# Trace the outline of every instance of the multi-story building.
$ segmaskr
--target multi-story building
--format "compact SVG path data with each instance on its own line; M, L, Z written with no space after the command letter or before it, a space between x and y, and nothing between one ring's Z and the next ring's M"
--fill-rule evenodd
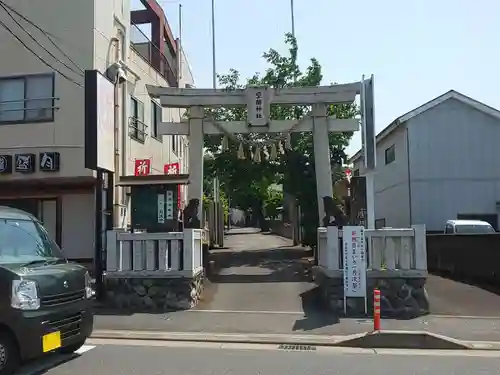
M129 0L52 0L39 2L30 0L1 0L0 5L0 52L2 56L0 64L0 205L8 205L24 209L39 217L53 238L64 250L68 258L91 260L94 256L99 231L96 227L96 198L97 172L85 168L85 107L84 70L97 70L104 73L118 64L124 69L123 82L116 90L117 101L109 103L109 113L114 114L115 134L109 135L111 149L117 139L115 176L133 175L137 160L149 160L151 174L164 174L164 165L171 163L180 163L182 173L187 169L187 140L182 136L158 136L158 124L162 121L177 121L182 114L177 110L163 108L147 94L146 85L171 86L195 85L185 55L174 38L161 8L155 0L142 0L145 10L131 11ZM126 188L116 188L114 205L117 213L113 225L125 226L129 219ZM151 24L151 33L148 37L145 27L138 24Z
M414 224L426 224L427 231L443 231L446 220L457 219L478 219L488 221L496 228L500 228L500 161L498 148L500 136L500 111L453 90L444 94L399 117L380 132L376 138L377 165L374 176L375 194L375 226L404 227ZM362 152L360 151L350 159L354 166L354 175L364 175Z

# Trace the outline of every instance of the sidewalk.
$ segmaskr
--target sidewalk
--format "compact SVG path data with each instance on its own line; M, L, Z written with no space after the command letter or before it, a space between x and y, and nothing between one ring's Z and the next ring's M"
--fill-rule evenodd
M274 312L270 313L248 312L221 312L199 311L189 311L155 315L147 314L136 314L128 316L106 315L96 315L94 324L95 330L120 330L139 331L203 333L222 334L274 334L297 335L321 335L338 336L369 332L373 328L371 320L342 319L338 321L332 317L329 321L323 315L306 317L300 313L286 313ZM382 330L415 331L425 331L451 337L456 339L470 341L500 341L500 318L450 317L430 316L408 321L398 320L382 320Z

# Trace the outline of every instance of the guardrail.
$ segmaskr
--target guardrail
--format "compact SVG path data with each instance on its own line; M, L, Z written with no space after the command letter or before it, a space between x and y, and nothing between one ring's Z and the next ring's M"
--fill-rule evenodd
M203 257L202 253L203 229L186 229L182 232L154 233L132 233L121 230L107 231L107 254L106 277L191 277L203 270Z

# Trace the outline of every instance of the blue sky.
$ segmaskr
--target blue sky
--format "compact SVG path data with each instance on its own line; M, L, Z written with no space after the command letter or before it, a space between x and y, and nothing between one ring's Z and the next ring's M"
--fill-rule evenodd
M449 90L454 89L494 107L500 108L500 75L498 71L500 64L500 1L492 0L378 0L341 1L337 0L295 0L295 26L301 66L306 67L311 57L316 57L322 63L325 84L335 81L340 83L358 81L362 75L375 74L375 107L377 132L404 113ZM284 34L291 30L289 0L216 0L216 24L217 72L223 73L234 67L245 77L265 70L266 66L260 55L270 48L284 51ZM178 6L182 3L182 42L194 74L197 87L211 87L212 78L211 37L211 0L160 0L175 35L178 36ZM360 148L360 137L357 133L348 149L350 156ZM139 8L139 0L132 0L134 6Z

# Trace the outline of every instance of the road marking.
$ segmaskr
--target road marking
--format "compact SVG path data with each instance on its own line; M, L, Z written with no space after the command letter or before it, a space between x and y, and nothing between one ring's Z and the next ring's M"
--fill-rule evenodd
M253 314L263 314L286 315L300 315L304 316L304 312L302 311L271 311L241 310L222 310L202 309L198 309L196 310L188 310L185 312L194 313L198 313L202 312L207 313L219 313L234 314L238 313Z
M465 315L454 315L436 314L432 314L428 317L435 318L441 318L445 319L449 318L458 319L474 319L481 320L479 319L490 320L500 320L500 316L485 316L473 315L469 316ZM422 318L423 320L427 317L423 316Z
M74 352L76 353L65 355L59 354L55 354L43 357L22 367L16 375L27 375L40 374L44 373L49 370L72 360L76 358L84 353L89 351L97 347L93 345L84 345L78 350Z
M91 345L83 345L81 348L76 351L75 350L75 354L81 355L82 354L91 350L95 348L95 346Z

